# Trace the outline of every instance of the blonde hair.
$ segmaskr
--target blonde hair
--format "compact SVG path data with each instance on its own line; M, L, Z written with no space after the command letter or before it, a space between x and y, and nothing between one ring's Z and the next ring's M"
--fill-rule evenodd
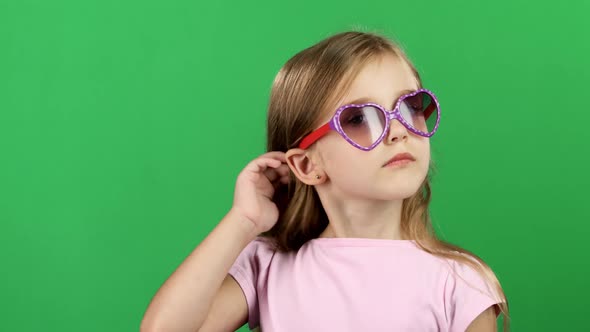
M393 55L406 62L412 70L421 89L422 85L419 74L400 47L389 39L374 33L352 31L340 33L327 38L293 56L280 70L273 83L270 98L267 122L267 151L286 151L297 146L301 139L319 125L317 122L325 112L333 111L334 104L348 88L356 75L368 61L387 54ZM418 246L425 251L442 258L464 263L476 270L491 284L502 302L498 305L504 316L504 332L509 330L508 302L497 278L488 265L478 255L437 238L432 226L428 210L431 197L430 178L434 168L431 160L428 175L416 193L403 201L401 219L401 230L403 238L415 240ZM271 240L277 250L284 251L297 250L310 239L317 238L328 224L328 219L315 188L300 181L292 174L288 185L279 187L275 193L274 199L279 209L279 219L274 227L261 235Z

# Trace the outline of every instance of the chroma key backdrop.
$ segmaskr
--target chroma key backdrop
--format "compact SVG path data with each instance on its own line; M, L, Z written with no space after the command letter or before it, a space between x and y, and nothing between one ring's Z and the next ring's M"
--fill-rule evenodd
M510 302L512 331L583 331L588 325L590 228L589 189L590 2L585 0L559 1L498 0L492 1L232 1L1 0L0 5L0 281L0 331L137 331L147 306L162 283L213 228L231 207L236 177L248 161L265 152L266 111L272 79L283 64L297 52L330 35L349 29L378 32L397 40L420 71L426 88L435 92L441 106L440 129L431 139L432 157L437 168L432 181L431 216L438 235L481 256L496 273Z

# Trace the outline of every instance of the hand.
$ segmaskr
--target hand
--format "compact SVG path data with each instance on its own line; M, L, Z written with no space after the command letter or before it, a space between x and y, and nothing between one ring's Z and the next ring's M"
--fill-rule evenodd
M258 235L270 229L276 224L279 214L278 208L272 199L276 189L281 185L288 183L290 170L286 163L285 152L273 151L264 154L251 161L241 172L237 178L232 209L236 212L245 220L252 223Z

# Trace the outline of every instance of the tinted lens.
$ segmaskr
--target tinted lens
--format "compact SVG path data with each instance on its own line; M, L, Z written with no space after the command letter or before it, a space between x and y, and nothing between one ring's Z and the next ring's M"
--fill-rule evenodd
M400 105L400 112L402 116L410 125L416 129L426 133L432 132L437 122L438 113L437 106L431 95L425 92L421 92L416 95L404 98Z
M349 107L342 112L340 116L340 124L344 132L349 138L362 147L369 147L378 140L378 139L383 133L385 125L385 117L382 111L372 106L368 106L364 107Z

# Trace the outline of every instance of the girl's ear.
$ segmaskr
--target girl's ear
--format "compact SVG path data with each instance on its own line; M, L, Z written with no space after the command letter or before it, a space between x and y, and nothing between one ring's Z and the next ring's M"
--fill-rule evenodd
M327 179L321 167L314 163L311 157L310 150L305 150L296 148L286 151L286 160L288 165L291 170L299 180L308 185L316 185L322 183Z

